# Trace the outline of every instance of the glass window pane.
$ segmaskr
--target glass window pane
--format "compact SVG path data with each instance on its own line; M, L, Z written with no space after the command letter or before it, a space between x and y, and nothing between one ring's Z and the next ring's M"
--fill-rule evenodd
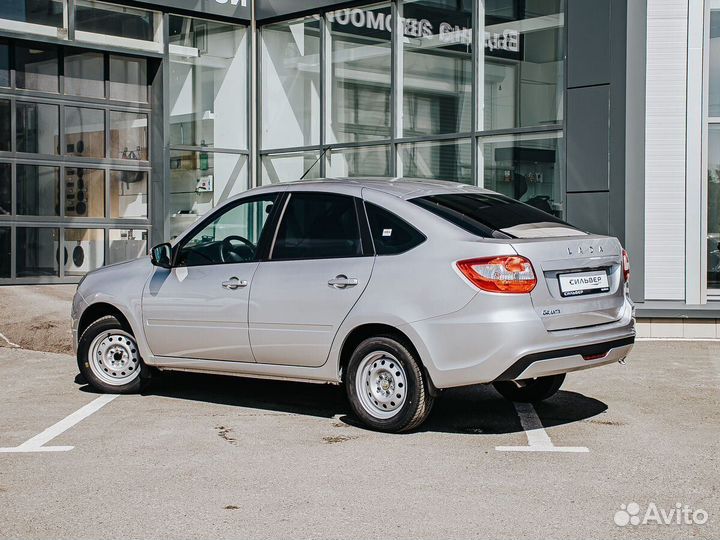
M720 289L720 125L711 124L708 128L708 212L707 221L708 225L707 244L708 288L715 289Z
M105 264L104 241L104 229L76 229L65 229L64 260L65 269L64 270L66 276L82 276L88 272L101 267Z
M54 155L59 153L59 109L57 105L16 102L16 143L18 152L22 152Z
M155 32L154 13L150 11L122 6L106 4L89 0L75 0L75 22L77 31L82 31L148 41L154 41Z
M710 35L708 51L709 60L708 65L708 80L709 86L708 109L708 115L712 117L720 116L720 10L712 10L710 13L710 26L709 31Z
M88 157L101 158L105 157L105 115L104 110L65 106L65 153L81 157Z
M225 210L219 215L213 216L213 221L186 241L181 248L178 258L178 265L185 266L198 266L250 262L256 260L257 250L265 225L270 214L270 209L277 198L277 194L267 194L259 198L244 202Z
M330 142L355 142L389 138L391 134L390 86L391 82L391 13L389 4L361 9L345 9L327 14L327 21L330 28L332 58L331 69L330 109L331 113L328 137Z
M63 27L63 8L64 0L3 0L0 4L0 19L10 19L10 20L57 27Z
M0 227L0 278L11 278L11 227Z
M282 221L279 226L271 258L275 260L290 259L311 259L322 258L355 257L362 255L359 226L353 197L341 195L309 193L293 193L285 210Z
M147 218L148 196L148 173L145 171L110 171L110 205L112 218Z
M0 163L0 216L12 215L12 165L9 163Z
M59 167L18 164L16 172L17 214L31 216L59 216L60 184Z
M139 229L111 229L109 232L109 250L107 264L113 264L141 257L147 255L148 239L148 231Z
M55 228L40 228L18 227L16 231L16 277L20 277L59 276L59 266L60 244L59 230Z
M105 172L100 169L65 167L65 215L69 217L95 217L100 218L105 217Z
M175 238L197 219L205 214L218 204L246 190L248 186L247 177L247 157L243 155L186 151L172 151L170 161L170 191L167 212L166 230L171 238Z
M7 42L0 41L0 87L9 87L11 82L10 79L10 48Z
M404 21L403 62L403 132L405 136L466 132L471 130L472 106L472 2L439 2L435 0L405 0L402 5Z
M485 4L485 21L484 46L480 53L479 63L484 69L484 83L479 101L484 105L484 115L478 119L480 130L498 129L561 123L563 116L564 62L565 52L564 21L564 0L550 0L521 4L498 0Z
M58 47L37 44L30 47L15 45L15 58L16 84L17 88L31 90L56 93L59 91L58 62Z
M146 59L140 58L114 55L110 55L110 99L121 101L140 102L147 102L148 98L147 75L147 63Z
M11 100L0 99L0 151L11 151Z
M408 178L416 178L446 180L470 184L474 184L471 162L471 143L468 138L456 141L422 142L400 145L401 176Z
M105 93L104 57L103 53L85 52L72 53L67 52L64 59L64 92L69 95L100 98L105 98Z
M315 144L319 144L320 93L319 30L319 19L315 17L306 19L264 26L261 35L261 65L262 79L261 84L262 108L261 112L262 124L262 148L283 148Z
M425 240L425 236L401 218L382 208L366 201L365 205L374 245L375 251L378 255L392 255L405 252L417 246Z
M262 184L264 185L297 180L301 179L305 174L304 179L312 179L320 177L320 169L319 152L315 151L302 152L266 155L262 156Z
M245 27L192 19L176 16L170 16L170 105L171 144L202 146L231 149L247 149L247 109L244 105L247 100L247 33Z
M119 159L138 160L144 161L148 160L148 114L132 113L114 111L110 111L110 146L111 158Z
M373 146L371 147L365 147L338 149L329 151L329 157L328 176L337 177L346 177L379 176L384 177L390 175L390 148L387 146Z
M487 188L524 202L539 209L561 218L563 214L564 185L561 162L562 151L561 146L563 141L561 133L499 136L482 139L478 152L480 168L483 172L483 186Z

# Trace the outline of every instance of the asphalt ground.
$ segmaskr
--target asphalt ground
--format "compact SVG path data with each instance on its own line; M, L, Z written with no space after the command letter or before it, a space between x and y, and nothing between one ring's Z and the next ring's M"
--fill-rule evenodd
M76 378L77 369L72 356L9 348L0 351L0 525L0 538L599 538L720 538L720 344L708 342L639 342L625 366L613 365L569 375L562 390L548 401L530 408L505 401L488 386L448 390L436 403L428 422L415 432L401 435L380 434L358 427L339 387L176 373L157 378L143 396L99 396ZM696 522L667 524L644 520L652 506L668 515L678 504L696 512Z

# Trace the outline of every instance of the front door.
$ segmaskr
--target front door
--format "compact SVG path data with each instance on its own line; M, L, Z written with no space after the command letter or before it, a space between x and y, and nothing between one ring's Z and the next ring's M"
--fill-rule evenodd
M260 263L253 280L249 318L251 344L256 361L260 363L315 367L324 364L337 330L365 289L370 279L374 258L362 244L355 198L343 195L305 192L292 192L279 225L270 259Z
M267 240L263 234L276 197L274 193L238 201L220 208L205 220L175 246L173 269L157 268L144 290L142 307L145 335L151 351L157 356L248 362L254 361L249 344L248 327L248 303L250 289L257 269L259 252Z

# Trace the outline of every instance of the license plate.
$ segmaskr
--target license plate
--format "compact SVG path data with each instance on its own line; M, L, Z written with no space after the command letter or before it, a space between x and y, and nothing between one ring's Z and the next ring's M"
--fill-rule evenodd
M561 295L563 297L577 296L609 292L609 281L607 272L604 270L600 271L583 272L564 274L558 275Z

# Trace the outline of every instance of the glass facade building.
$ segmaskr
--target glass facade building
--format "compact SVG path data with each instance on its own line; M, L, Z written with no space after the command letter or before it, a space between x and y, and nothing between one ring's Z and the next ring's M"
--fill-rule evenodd
M0 284L77 282L88 270L146 254L150 245L173 238L219 203L254 186L317 177L386 177L429 178L485 186L590 229L617 234L621 229L605 203L614 187L609 166L597 186L582 184L596 153L608 164L611 151L622 161L624 148L613 150L611 132L617 121L607 116L613 90L624 91L609 70L625 70L624 55L603 67L603 55L593 78L583 80L582 68L607 47L613 34L609 0L391 0L383 2L170 0L111 2L95 0L6 0L0 8ZM588 114L585 101L576 98L589 89L604 92L605 140L573 144L572 130L585 130ZM598 17L607 19L605 33L596 29Z

